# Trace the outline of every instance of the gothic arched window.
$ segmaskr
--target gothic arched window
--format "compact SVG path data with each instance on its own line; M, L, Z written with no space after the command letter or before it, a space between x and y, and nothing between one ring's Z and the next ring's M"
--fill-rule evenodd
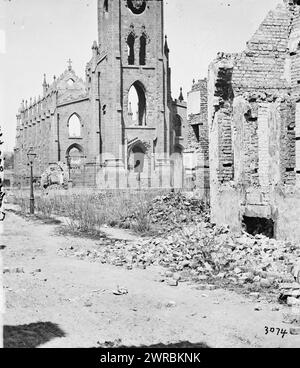
M144 32L140 38L140 48L139 59L140 65L146 65L146 48L147 38L145 34Z
M67 82L67 83L69 87L73 87L74 83L75 83L73 79L71 77Z
M140 82L135 82L131 87L129 91L128 98L128 114L133 116L132 117L132 122L137 125L141 126L146 125L146 98L143 86Z
M175 134L176 137L181 137L182 135L182 121L180 116L178 115L176 115L173 122L173 127Z
M104 0L104 11L107 12L108 12L108 0Z
M75 114L73 114L69 119L68 123L69 135L70 138L77 138L81 137L81 123L78 116Z
M127 38L128 52L128 64L130 65L134 65L135 61L135 55L134 51L135 37L132 31L128 36Z

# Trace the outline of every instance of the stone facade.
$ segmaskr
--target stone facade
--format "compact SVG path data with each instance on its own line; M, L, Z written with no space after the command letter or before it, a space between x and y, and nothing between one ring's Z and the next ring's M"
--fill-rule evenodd
M84 186L96 186L105 188L124 187L182 187L183 175L182 152L184 148L184 140L182 132L186 124L186 105L181 92L178 101L171 98L171 73L169 65L169 50L167 41L164 37L163 10L163 1L98 0L98 19L99 29L98 42L94 42L92 48L93 55L86 68L86 81L78 79L70 64L66 71L50 85L44 80L42 97L22 104L17 117L17 140L15 152L15 167L16 181L20 183L28 181L28 173L26 153L32 146L38 155L35 167L35 176L39 177L48 166L57 162L64 162L68 164L73 185Z
M230 225L233 230L241 230L243 222L246 228L256 223L257 230L263 223L273 227L274 236L281 239L300 239L300 229L299 225L300 211L300 140L300 9L297 1L286 1L269 13L253 37L247 44L247 49L239 54L219 54L216 60L210 65L208 83L208 113L209 135L211 218L214 223Z

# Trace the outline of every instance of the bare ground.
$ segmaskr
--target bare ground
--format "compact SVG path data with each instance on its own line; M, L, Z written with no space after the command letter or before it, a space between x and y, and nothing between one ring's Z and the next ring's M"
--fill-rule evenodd
M289 325L282 323L282 314L288 307L280 306L280 311L271 311L275 307L280 305L261 301L261 311L253 310L258 301L227 290L204 291L194 290L192 284L182 283L177 287L171 287L156 281L162 269L158 267L132 270L60 256L56 251L61 247L75 245L79 242L95 245L95 240L58 235L57 226L31 220L27 220L9 212L5 221L5 228L1 243L8 247L3 252L4 266L11 270L17 267L24 269L24 273L5 273L3 278L6 296L6 304L4 346L9 347L94 347L118 340L118 344L128 347L132 346L179 343L184 341L211 347L300 347L300 336L287 335L283 338L274 334L265 335L265 326L285 329L289 332ZM116 296L112 293L119 286L127 288L129 294ZM132 236L119 230L115 233L110 229L110 236L132 238Z

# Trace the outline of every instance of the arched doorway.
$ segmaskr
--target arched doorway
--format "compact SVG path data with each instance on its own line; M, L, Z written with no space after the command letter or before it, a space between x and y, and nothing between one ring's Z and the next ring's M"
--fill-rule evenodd
M128 157L128 169L129 187L141 187L141 182L143 177L147 177L147 172L149 163L147 159L147 150L143 143L139 142L129 148Z
M145 157L146 150L143 144L136 144L131 148L129 152L129 156L128 169L136 173L141 173L144 171Z
M84 154L82 146L78 144L72 144L68 149L66 153L67 164L69 169L69 177L72 182L74 186L79 186L84 185Z

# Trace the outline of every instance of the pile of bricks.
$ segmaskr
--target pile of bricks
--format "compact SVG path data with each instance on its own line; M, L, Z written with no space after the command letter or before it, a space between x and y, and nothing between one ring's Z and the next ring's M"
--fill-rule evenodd
M195 281L236 286L240 286L247 292L266 290L269 294L276 291L283 284L294 281L291 271L292 267L300 256L300 247L289 242L282 242L259 235L252 236L244 232L240 234L231 233L226 227L216 227L204 221L196 225L186 226L180 229L172 231L160 237L154 237L132 242L105 240L91 249L84 249L79 246L71 249L62 249L60 253L83 259L87 258L92 261L110 264L130 269L137 267L144 269L152 265L158 265L163 266L178 277L173 281L176 285L183 280L191 279ZM298 297L297 288L289 297Z
M187 225L187 224L196 223L203 221L209 221L209 213L202 200L194 197L190 198L181 193L170 193L168 194L154 198L150 203L146 203L146 210L150 221L157 233L163 234L169 232ZM121 227L128 228L132 228L135 223L139 220L138 217L142 215L138 209L136 212L131 215L126 217L121 220Z

